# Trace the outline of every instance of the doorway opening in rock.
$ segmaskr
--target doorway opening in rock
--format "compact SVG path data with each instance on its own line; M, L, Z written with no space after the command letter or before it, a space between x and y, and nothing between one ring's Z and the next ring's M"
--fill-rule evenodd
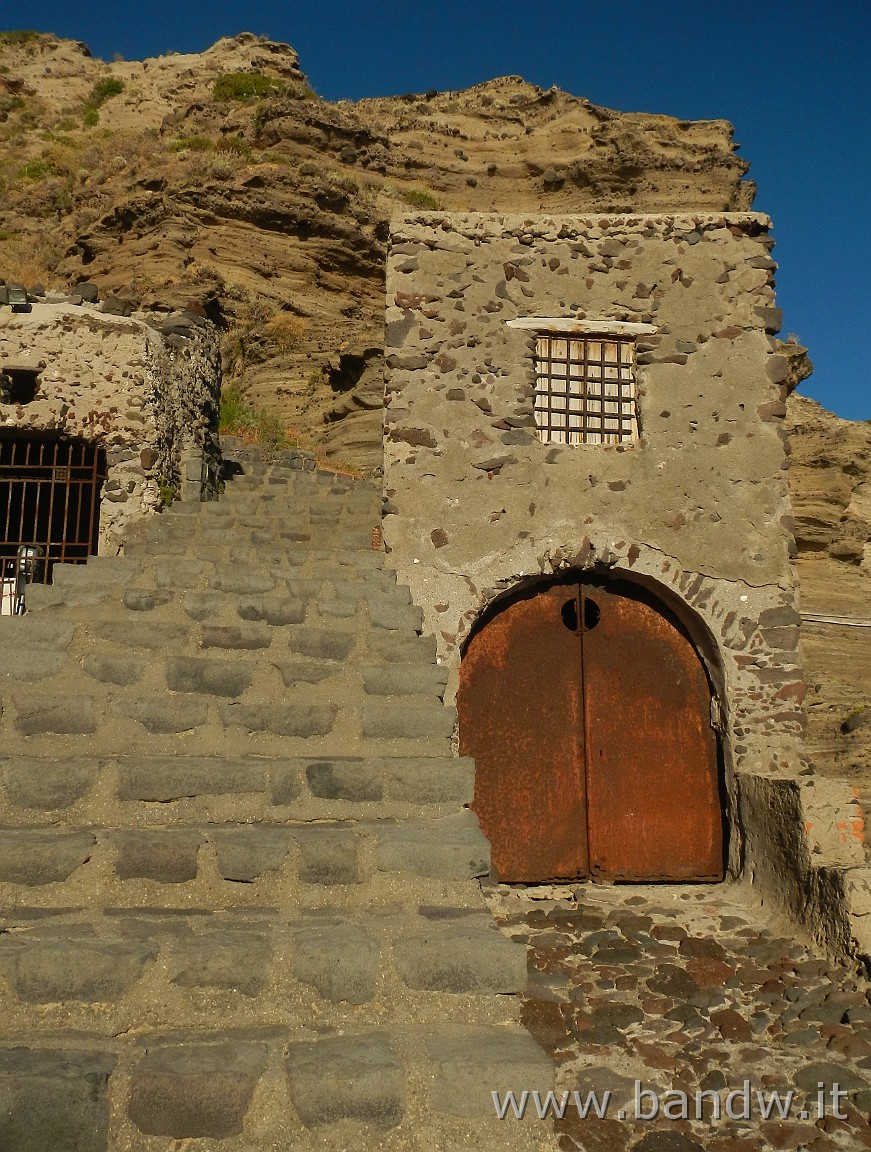
M100 492L106 475L105 452L95 444L48 434L0 433L0 566L5 574L14 568L20 547L36 547L41 561L33 567L32 576L39 581L50 583L52 566L57 562L82 563L98 551Z
M631 582L577 577L526 590L487 614L469 640L462 661L457 702L461 753L476 759L474 809L491 844L494 873L500 881L532 883L573 880L656 882L720 881L724 878L726 829L721 749L712 722L712 691L705 667L683 623L651 593Z

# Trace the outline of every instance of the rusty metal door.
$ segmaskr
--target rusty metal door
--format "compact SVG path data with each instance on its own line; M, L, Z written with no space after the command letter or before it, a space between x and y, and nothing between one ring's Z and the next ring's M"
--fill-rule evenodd
M701 660L679 623L650 596L630 584L558 584L510 603L472 637L462 663L458 699L461 753L476 757L475 810L491 844L494 871L501 880L526 883L591 877L604 880L717 880L723 877L723 822L716 737L710 725L711 692Z

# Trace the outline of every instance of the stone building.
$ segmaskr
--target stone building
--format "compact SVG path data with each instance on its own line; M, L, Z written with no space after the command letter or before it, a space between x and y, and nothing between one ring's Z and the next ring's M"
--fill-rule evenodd
M744 213L533 218L495 215L412 214L393 221L387 271L384 537L390 560L422 606L458 700L460 750L476 755L476 808L502 879L528 882L577 879L708 880L744 875L847 949L850 930L827 890L862 852L860 843L842 830L855 813L845 789L809 780L800 755L804 685L797 654L800 620L788 557L794 546L786 473L788 445L783 423L789 366L771 336L778 331L768 218Z
M33 297L24 308L0 307L0 558L9 566L21 544L38 546L49 562L83 560L90 554L116 554L132 527L171 499L200 499L216 492L219 455L217 420L220 389L220 361L212 324L189 312L154 318L114 315L75 299L51 303Z

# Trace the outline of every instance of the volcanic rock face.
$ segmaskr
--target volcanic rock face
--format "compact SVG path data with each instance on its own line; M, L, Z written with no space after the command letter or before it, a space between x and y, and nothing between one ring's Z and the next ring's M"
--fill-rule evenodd
M793 451L790 472L790 485L796 523L796 540L800 553L823 553L832 558L860 565L871 575L871 424L839 419L812 400L796 394L789 401L787 426Z
M225 373L336 462L369 469L379 460L385 242L390 214L416 207L532 213L739 210L749 208L754 192L726 121L686 122L664 116L617 113L556 89L544 91L516 77L499 78L463 91L328 103L311 91L293 48L248 34L220 41L203 53L108 64L91 57L84 45L46 35L23 37L0 35L0 167L6 211L0 241L0 279L72 285L84 279L144 307L186 307L195 301L226 322Z
M865 812L871 809L871 633L869 625L871 598L871 424L842 420L808 398L795 394L789 399L786 422L792 448L789 476L798 551L795 569L801 587L801 607L805 617L802 629L802 661L810 690L805 701L808 723L807 751L818 773L850 781Z

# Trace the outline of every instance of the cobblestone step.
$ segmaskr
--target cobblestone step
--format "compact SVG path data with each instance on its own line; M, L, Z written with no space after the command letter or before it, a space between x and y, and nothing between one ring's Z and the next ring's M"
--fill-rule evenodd
M167 1147L166 1141L197 1140L200 1148L323 1150L353 1148L420 1149L422 1133L431 1148L486 1148L501 1152L532 1152L543 1147L536 1125L505 1125L493 1117L492 1083L530 1083L545 1093L553 1082L552 1065L526 1031L515 1026L451 1024L301 1032L278 1025L217 1030L150 1030L109 1042L76 1032L41 1048L28 1033L10 1037L0 1054L0 1146L12 1152L45 1152L46 1148L104 1152L120 1148Z
M284 909L310 903L324 905L366 902L372 906L403 900L439 904L455 900L461 883L489 873L489 847L471 812L400 820L375 819L287 821L251 824L226 823L106 827L92 822L65 829L46 824L0 828L0 892L4 908L33 903L43 906L97 906L109 899L125 906L177 900L181 885L191 906L233 903L279 902Z
M50 822L55 827L79 826L98 820L105 824L141 826L230 821L262 822L361 818L400 819L423 814L442 815L472 801L474 765L470 758L363 756L265 758L241 755L234 758L169 756L165 757L39 759L17 754L0 760L0 824L11 828Z
M246 553L283 551L288 562L298 566L307 562L313 554L332 551L346 554L357 550L363 556L371 555L372 526L367 519L364 525L335 526L326 534L316 526L299 526L272 521L221 524L208 527L197 525L184 531L185 523L179 523L173 532L163 531L153 542L156 554L193 555L211 555L226 564L232 563L225 550L228 536L234 540L233 564ZM145 553L141 547L125 554L137 558Z
M141 619L180 618L174 609L197 605L191 615L238 611L242 615L251 596L298 600L297 623L308 616L312 621L323 618L353 619L361 626L420 631L422 616L420 610L412 604L408 588L397 588L393 577L375 569L365 574L352 567L321 560L301 568L255 563L254 557L230 570L200 558L179 557L167 564L153 562L132 579L113 584L98 575L91 586L86 583L87 565L75 570L77 579L48 586L31 586L28 597L30 619L82 619L81 607L92 606L91 620L101 620L111 617L126 619L125 612L137 613Z
M433 696L371 698L349 685L350 673L321 680L312 670L323 667L316 662L279 661L268 670L252 664L183 657L168 660L163 678L137 677L136 657L87 663L87 668L126 683L82 685L71 674L33 685L19 685L3 696L0 732L7 746L21 740L20 751L38 757L50 757L62 735L68 757L166 754L168 737L179 739L178 751L186 755L208 755L220 748L228 755L249 754L269 756L331 755L450 756L457 713Z
M450 741L456 712L440 704L447 677L433 662L433 641L420 639L407 616L406 592L368 598L364 604L340 597L310 601L289 594L185 591L178 604L159 603L160 593L128 588L123 603L140 603L139 612L123 606L93 608L82 621L74 608L3 619L0 631L19 653L0 673L4 709L0 728L30 740L59 735L91 737L98 753L125 752L141 737L195 732L209 739L231 730L307 740L334 734L350 740ZM419 747L394 748L394 752L429 752ZM337 754L336 746L316 750Z
M304 908L289 914L272 907L197 912L187 907L109 907L93 913L27 907L0 918L0 981L4 987L4 1029L40 1035L62 1026L109 1037L133 1028L192 1027L217 1010L224 1026L281 1023L297 1030L378 1024L389 1010L393 1023L435 1021L474 1007L490 1024L509 1022L504 1002L474 1003L482 997L524 992L527 982L525 948L498 931L487 911L446 907L406 910L398 906L355 911Z
M289 623L331 624L334 620L349 621L345 626L364 632L375 628L416 633L420 623L420 612L407 602L408 590L366 587L348 583L338 584L298 576L254 579L249 575L206 581L191 581L181 572L158 577L155 581L89 599L94 609L83 622L78 604L55 599L50 611L39 611L39 605L27 615L29 624L15 633L18 637L34 635L33 647L57 647L57 642L65 633L60 622L82 623L87 630L99 636L98 628L115 624L132 627L131 636L158 621L175 621L184 625L220 616L228 620L261 620L268 625L281 627ZM39 618L46 622L40 634L32 624ZM50 623L58 623L58 637L49 634Z

